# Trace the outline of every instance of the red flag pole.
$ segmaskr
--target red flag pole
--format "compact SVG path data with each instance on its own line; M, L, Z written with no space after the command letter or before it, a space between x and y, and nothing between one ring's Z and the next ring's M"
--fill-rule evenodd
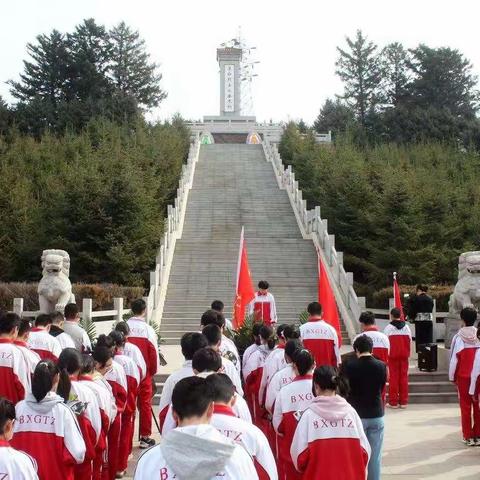
M394 282L393 283L394 303L394 307L399 309L401 313L401 320L405 319L401 298L400 290L397 279L397 272L393 272L393 278Z

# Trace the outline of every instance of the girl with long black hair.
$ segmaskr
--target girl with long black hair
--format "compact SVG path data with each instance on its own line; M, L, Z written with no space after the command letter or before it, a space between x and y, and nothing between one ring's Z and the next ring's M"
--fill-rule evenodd
M65 403L63 398L55 392L61 376L65 376L51 360L41 360L36 367L32 379L32 392L27 395L26 399L16 404L16 420L14 428L14 436L11 443L14 448L24 451L36 460L38 467L38 473L40 480L74 480L74 467L84 461L86 446L75 414Z

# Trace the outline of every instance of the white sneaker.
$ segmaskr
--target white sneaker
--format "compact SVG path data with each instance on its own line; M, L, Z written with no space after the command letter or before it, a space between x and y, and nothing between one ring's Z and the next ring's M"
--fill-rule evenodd
M471 447L472 446L476 446L475 440L472 438L468 439L467 438L466 445Z
M399 407L401 409L406 409L407 407L406 403L405 405L400 404Z
M475 446L480 446L480 437L476 437L474 440L475 444Z
M388 408L393 409L397 409L400 407L397 405L392 405L389 403L387 403L386 406Z

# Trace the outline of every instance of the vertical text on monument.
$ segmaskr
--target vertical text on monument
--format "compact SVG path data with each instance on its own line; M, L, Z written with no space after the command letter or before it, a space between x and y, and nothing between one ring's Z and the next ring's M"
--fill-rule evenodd
M235 108L235 64L225 64L225 84L224 88L225 93L224 98L225 99L224 110L226 112L234 112Z

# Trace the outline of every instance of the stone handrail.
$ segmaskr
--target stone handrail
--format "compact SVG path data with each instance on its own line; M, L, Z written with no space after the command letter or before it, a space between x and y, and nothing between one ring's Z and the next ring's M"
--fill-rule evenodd
M183 229L184 220L189 192L192 186L195 169L199 156L200 147L199 134L197 133L193 142L191 143L187 161L183 166L176 198L173 206L169 205L167 211L164 233L156 258L155 270L150 272L150 286L148 296L144 298L147 303L147 321L155 323L161 321L167 286L175 248L176 240L181 237Z
M286 190L298 222L301 231L304 238L311 238L320 256L325 264L336 299L340 314L351 340L359 331L358 317L365 308L365 297L357 297L353 286L353 274L345 271L343 264L343 253L335 250L335 236L328 233L328 221L321 218L319 205L312 210L307 210L307 202L303 199L303 195L291 167L285 168L276 145L265 139L262 144L267 161L271 162L280 188Z

